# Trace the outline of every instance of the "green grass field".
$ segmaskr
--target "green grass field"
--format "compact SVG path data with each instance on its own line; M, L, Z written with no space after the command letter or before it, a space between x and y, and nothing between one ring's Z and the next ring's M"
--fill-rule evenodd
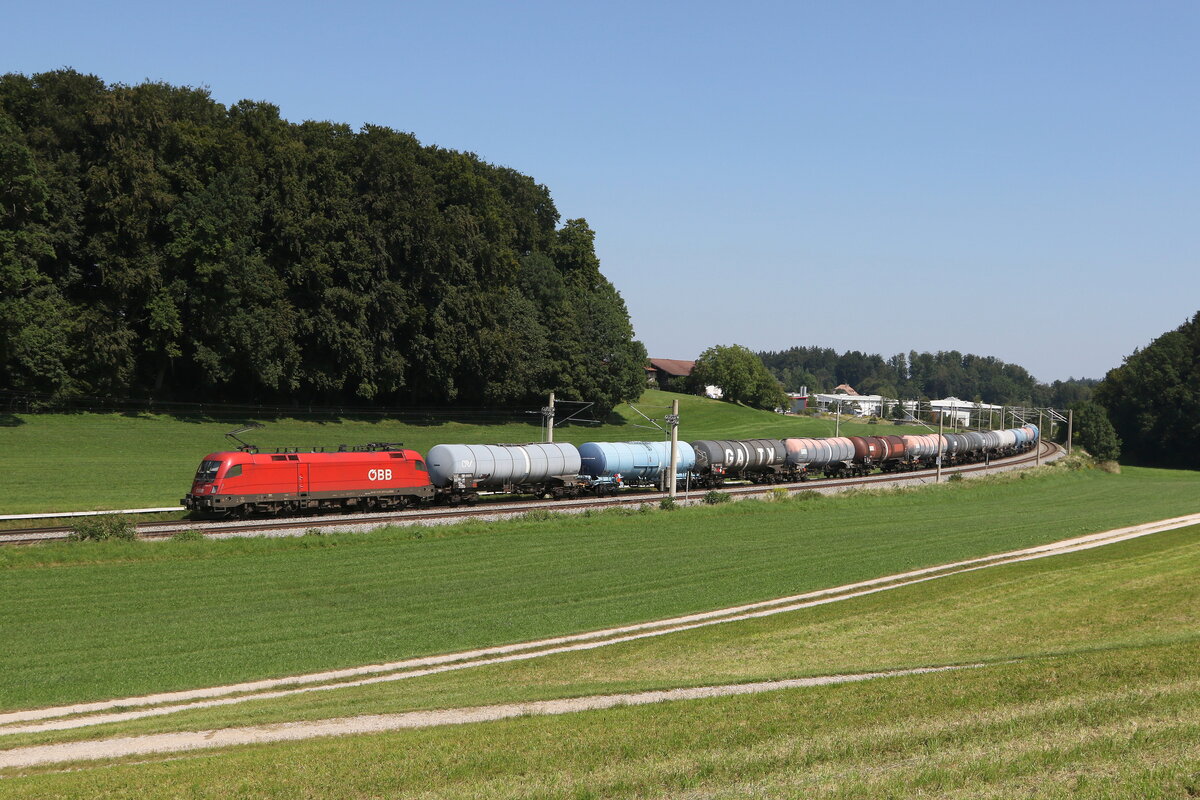
M1120 475L1047 469L1041 478L1002 477L902 492L826 497L808 494L790 501L579 517L276 540L67 544L0 551L0 594L6 598L0 618L0 708L16 708L201 686L527 640L765 599L1199 510L1200 473L1129 469Z
M624 692L971 663L998 663L1015 658L1039 658L1116 649L1181 644L1200 638L1200 583L1194 580L1200 549L1200 526L1081 553L962 574L840 603L609 646L592 652L550 655L532 661L486 666L383 684L251 702L232 707L199 710L82 730L25 735L0 743L5 746L146 733L493 704Z
M1200 786L1200 689L1194 665L1200 649L1193 644L1033 660L952 675L925 675L833 687L636 708L621 708L561 717L516 719L477 725L317 740L169 757L140 757L132 764L10 777L0 790L5 797L270 798L418 797L457 798L682 798L787 797L820 798L1085 798L1172 799L1194 797Z
M136 764L78 770L32 769L0 781L0 795L15 797L330 797L364 796L445 797L1039 797L1185 798L1200 792L1200 581L1195 581L1200 529L1192 527L1086 552L959 575L842 603L579 653L346 690L39 737L41 741L475 704L925 665L985 663L980 669L763 694L414 731L269 745L184 756L137 757ZM7 737L0 747L29 744L34 737Z
M410 424L393 420L215 419L190 419L159 415L81 414L13 415L0 432L0 514L171 506L189 490L196 467L205 454L231 448L223 434L247 422L260 421L266 426L242 437L266 450L284 446L314 447L384 441L401 442L423 453L437 443L493 443L541 441L540 417L530 415L530 422ZM833 418L785 416L698 397L648 390L637 405L644 414L661 421L674 398L681 401L680 437L687 439L834 435ZM662 432L640 426L649 424L629 406L620 406L616 413L621 422L596 426L572 425L556 430L556 440L568 442L662 440ZM841 429L849 434L915 432L922 429L844 420Z

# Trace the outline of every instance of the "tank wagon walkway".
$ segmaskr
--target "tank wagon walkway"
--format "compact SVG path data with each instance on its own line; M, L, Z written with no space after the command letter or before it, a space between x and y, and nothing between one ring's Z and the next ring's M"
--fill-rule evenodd
M1168 530L1200 524L1200 513L1077 537L1055 543L893 575L804 594L669 619L523 643L342 670L181 692L0 714L0 735L68 729L173 713L180 711L397 680L448 671L590 649L712 625L767 616L854 598L972 571L1091 549ZM277 741L463 723L528 714L561 714L628 704L639 704L749 693L963 668L958 666L875 673L613 695L463 709L415 712L220 730L163 734L0 750L0 768L208 748L245 743Z

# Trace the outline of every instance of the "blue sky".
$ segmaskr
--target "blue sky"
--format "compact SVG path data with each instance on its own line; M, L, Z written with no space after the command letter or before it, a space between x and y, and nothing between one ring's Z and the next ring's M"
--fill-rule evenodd
M758 350L809 344L874 352L957 349L1020 363L1041 380L1099 376L1200 308L1200 2L856 2L607 2L79 3L9 3L0 35L0 71L30 73L70 66L114 84L152 80L207 88L224 104L246 98L276 103L286 118L385 125L529 174L550 188L563 219L585 217L594 229L604 272L623 294L639 337L654 357L693 358L709 345L739 343Z

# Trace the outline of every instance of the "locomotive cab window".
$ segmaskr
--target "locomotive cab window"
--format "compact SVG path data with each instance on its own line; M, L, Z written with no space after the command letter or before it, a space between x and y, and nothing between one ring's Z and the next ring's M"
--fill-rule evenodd
M423 461L417 460L413 462L416 470L423 472L427 472L427 466Z
M195 482L209 483L214 480L222 462L214 460L203 460L195 476Z
M225 478L231 478L241 476L243 471L243 465L237 464L230 467L225 474Z

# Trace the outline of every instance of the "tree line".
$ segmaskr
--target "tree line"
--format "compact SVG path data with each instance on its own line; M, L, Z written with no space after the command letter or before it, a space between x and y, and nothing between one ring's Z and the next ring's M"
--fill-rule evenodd
M1096 380L1073 378L1048 384L1037 382L1025 368L993 357L951 351L898 353L886 359L880 355L851 350L840 354L832 348L814 347L793 347L786 350L758 353L763 363L788 392L797 392L806 386L811 393L831 393L837 385L848 384L861 394L873 394L902 399L935 399L951 396L1001 405L1051 406L1060 408L1089 399Z
M1107 417L1119 438L1118 446L1131 462L1151 465L1200 469L1200 311L1175 330L1164 333L1143 349L1135 350L1120 366L1110 370L1096 389L1095 404L1107 412Z
M113 85L69 69L33 75L0 76L0 383L9 389L60 397L91 395L222 402L427 404L444 402L511 404L532 402L553 389L563 398L595 401L601 412L643 391L645 348L635 340L624 302L600 270L591 229L583 218L562 223L547 188L513 169L487 164L475 155L421 145L413 135L371 125L357 131L336 122L289 123L271 103L243 101L226 108L202 89L161 84Z

